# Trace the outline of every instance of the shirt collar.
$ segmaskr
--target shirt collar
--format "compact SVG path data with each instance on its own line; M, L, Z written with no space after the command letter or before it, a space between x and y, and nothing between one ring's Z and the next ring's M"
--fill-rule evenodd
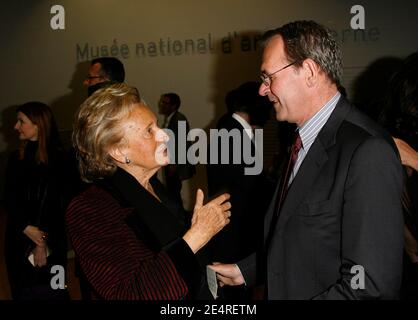
M331 114L333 110L334 110L341 95L338 91L318 112L307 121L303 125L303 126L299 128L299 133L302 139L303 149L308 150L313 143L320 131L327 121Z
M236 113L234 113L233 112L232 117L240 123L243 127L245 131L251 140L253 137L253 133L252 128L248 122L242 117Z
M169 123L171 119L177 111L178 110L176 110L172 112L166 119L164 123L164 128L167 128Z

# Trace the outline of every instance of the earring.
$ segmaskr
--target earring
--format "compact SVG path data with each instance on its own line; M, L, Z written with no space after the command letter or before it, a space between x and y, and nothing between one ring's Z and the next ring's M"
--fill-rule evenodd
M125 162L126 164L130 164L131 160L127 157L125 157Z

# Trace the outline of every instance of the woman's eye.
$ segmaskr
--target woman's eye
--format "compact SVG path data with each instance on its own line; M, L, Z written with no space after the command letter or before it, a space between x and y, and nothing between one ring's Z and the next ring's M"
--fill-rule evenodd
M153 129L151 128L147 128L145 132L145 137L149 138L152 137L153 133Z

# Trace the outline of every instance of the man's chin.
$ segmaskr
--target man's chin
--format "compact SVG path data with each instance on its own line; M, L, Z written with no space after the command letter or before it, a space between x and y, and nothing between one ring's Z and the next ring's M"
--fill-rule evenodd
M276 120L282 122L282 121L286 121L287 120L284 115L280 112L277 112L276 110Z

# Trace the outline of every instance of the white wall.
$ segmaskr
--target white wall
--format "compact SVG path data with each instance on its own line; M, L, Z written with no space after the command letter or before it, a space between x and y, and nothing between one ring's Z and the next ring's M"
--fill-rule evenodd
M118 46L126 44L130 54L118 55L125 65L128 83L136 86L155 111L161 92L176 91L182 98L182 111L188 116L192 127L208 128L224 109L223 99L226 92L245 81L258 79L259 53L253 50L244 52L240 49L240 40L245 36L259 35L265 30L277 27L286 22L299 19L313 19L336 30L344 52L345 86L351 91L353 81L364 68L379 58L390 56L402 58L417 49L418 5L417 0L401 1L295 0L291 1L275 0L213 0L204 2L193 0L158 0L150 1L128 0L106 0L10 1L1 3L0 28L2 44L0 52L2 73L0 101L0 152L8 151L12 134L10 130L14 116L14 106L30 100L40 100L52 105L61 130L70 130L74 111L87 94L81 84L88 68L87 55L77 54L77 46L83 50L85 43L94 48L110 48L116 39ZM160 52L155 57L136 55L136 44L154 42L159 46L160 38L167 42L169 37L172 44L177 40L183 42L187 39L206 44L201 52L164 55ZM350 29L350 8L356 4L364 5L366 15L366 39L354 38L354 31ZM52 30L50 26L50 9L55 3L65 7L65 30ZM222 39L235 32L237 36L232 39L232 53L222 52ZM4 153L0 158L0 166L4 161Z

